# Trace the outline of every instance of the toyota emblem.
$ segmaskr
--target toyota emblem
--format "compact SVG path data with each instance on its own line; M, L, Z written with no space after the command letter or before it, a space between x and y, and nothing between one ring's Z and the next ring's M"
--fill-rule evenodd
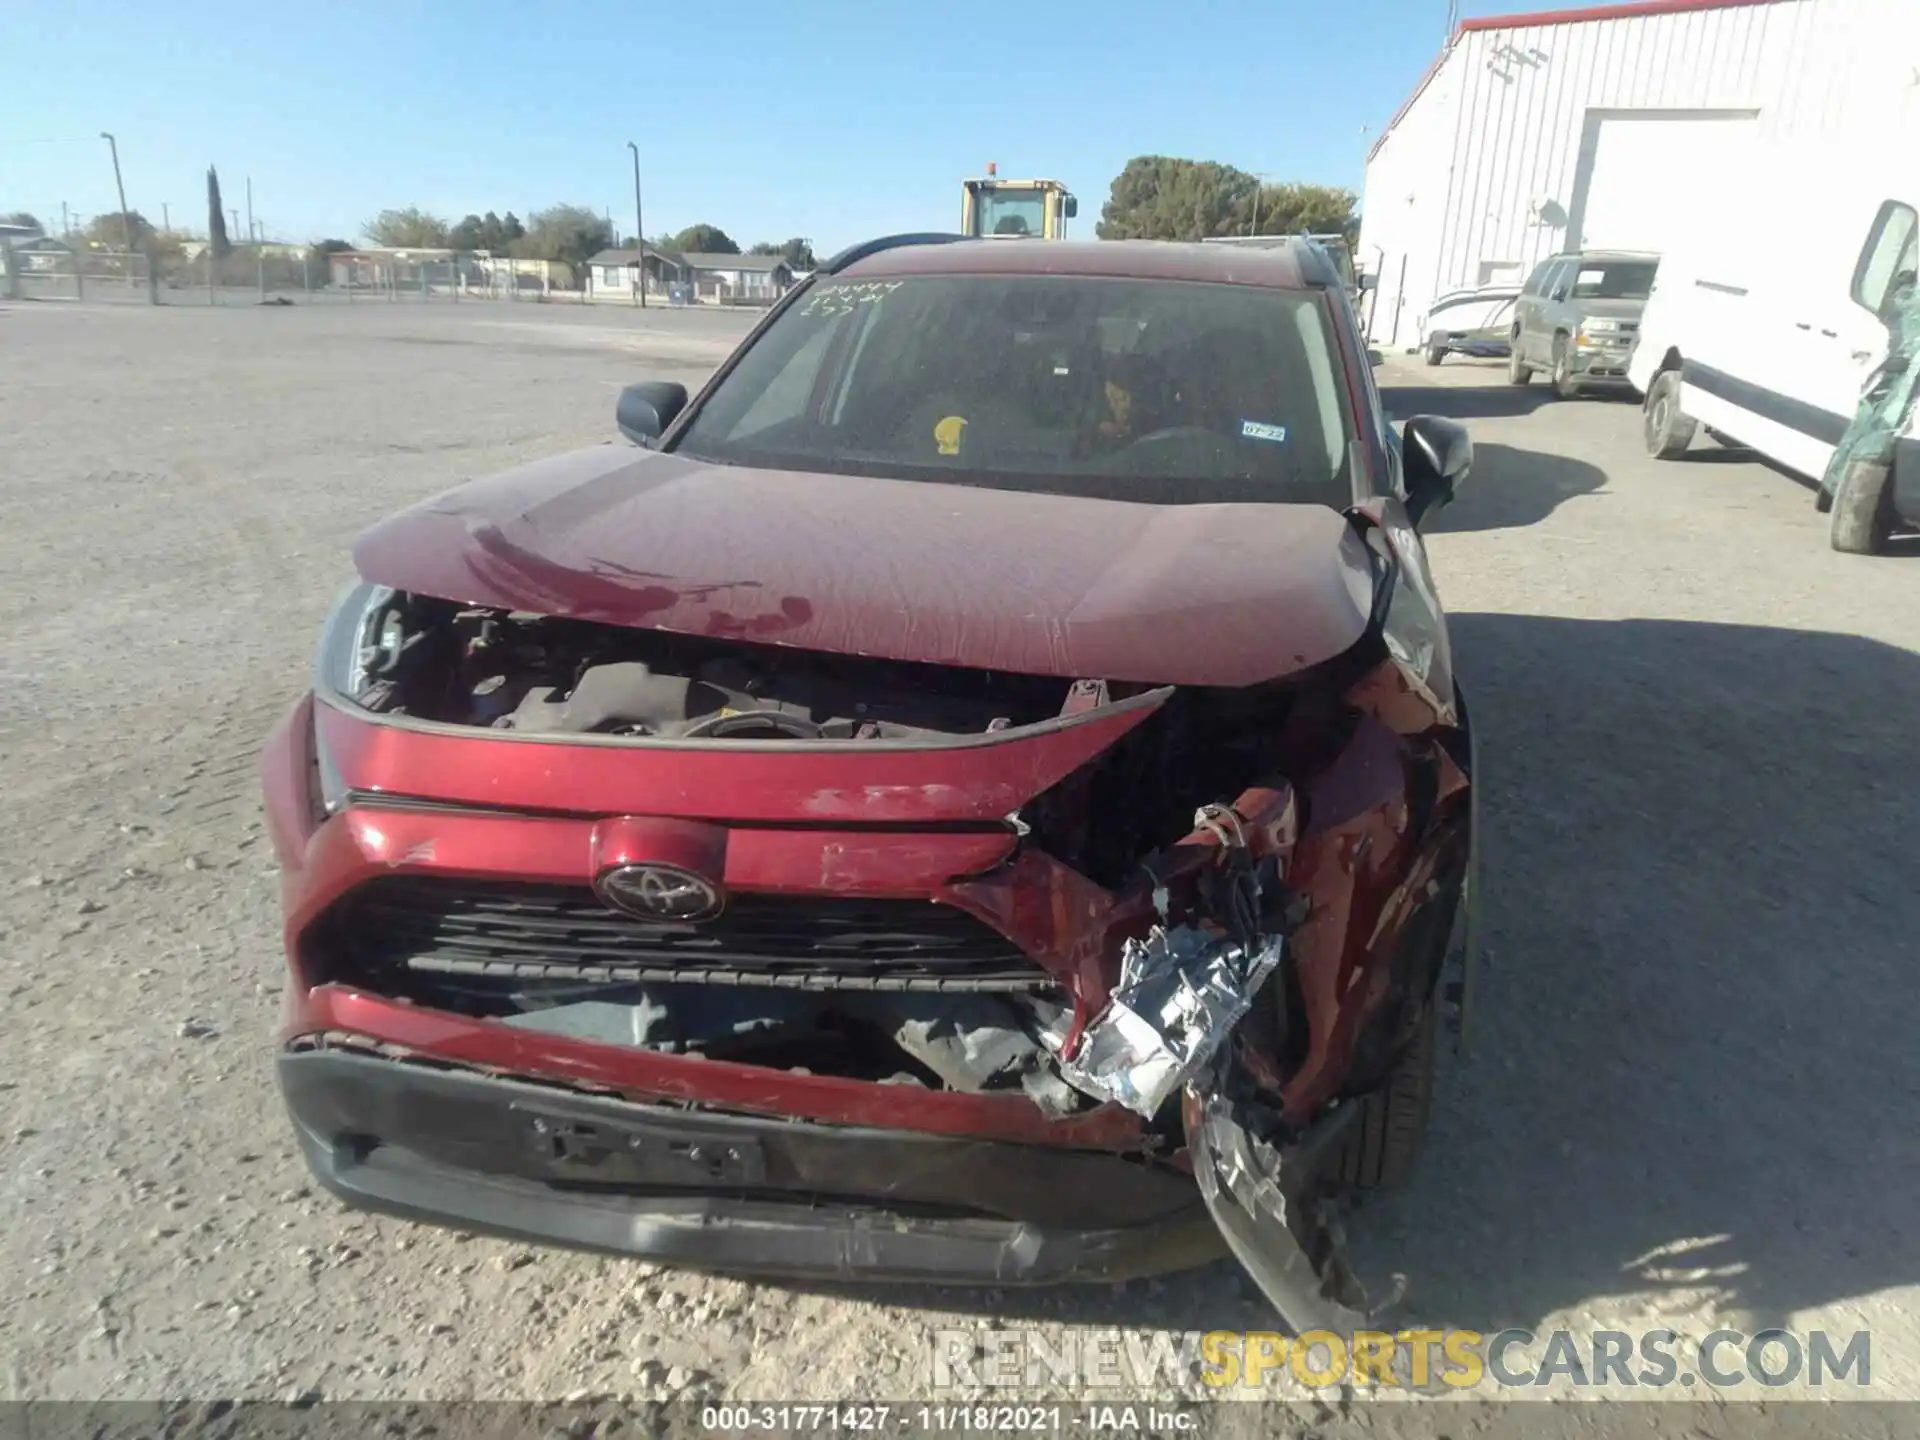
M699 921L719 914L724 905L724 897L718 886L694 873L673 866L653 864L628 864L609 869L600 876L596 888L604 902L615 908L643 918L676 921Z

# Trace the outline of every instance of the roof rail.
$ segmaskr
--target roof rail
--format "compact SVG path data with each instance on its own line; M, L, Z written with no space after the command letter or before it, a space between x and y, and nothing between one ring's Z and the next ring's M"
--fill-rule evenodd
M853 264L872 255L888 250L909 246L952 243L970 238L957 233L927 232L914 232L881 237L853 245L835 255L818 268L825 274L836 274Z

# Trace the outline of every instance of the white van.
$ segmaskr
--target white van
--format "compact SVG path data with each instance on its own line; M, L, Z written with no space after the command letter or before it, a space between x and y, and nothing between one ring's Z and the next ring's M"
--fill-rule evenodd
M1701 221L1664 258L1644 314L1627 378L1644 397L1644 431L1649 452L1665 460L1678 458L1703 426L1817 482L1824 476L1869 384L1884 381L1893 323L1911 298L1920 235L1919 108L1903 105L1891 124L1853 135L1757 147L1737 172L1700 178L1710 197ZM1832 508L1835 549L1878 551L1897 520L1920 523L1920 446L1908 390L1889 403L1897 459L1877 475L1851 480L1845 505L1822 487L1820 509Z

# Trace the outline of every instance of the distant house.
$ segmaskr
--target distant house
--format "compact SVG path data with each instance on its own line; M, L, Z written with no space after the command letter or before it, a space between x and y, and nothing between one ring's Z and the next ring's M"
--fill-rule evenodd
M451 279L459 253L447 247L399 247L373 246L359 249L333 252L329 257L330 282L343 288L420 288L424 277L438 272L443 285Z
M57 237L40 235L24 241L13 241L12 248L23 270L30 273L48 273L56 271L71 271L74 267L75 247Z
M588 259L588 282L595 295L632 295L638 282L643 260L648 294L660 292L666 285L686 279L686 265L682 256L646 245L603 249Z
M688 252L683 258L700 299L721 303L771 303L793 285L793 270L781 256L773 255L718 254Z

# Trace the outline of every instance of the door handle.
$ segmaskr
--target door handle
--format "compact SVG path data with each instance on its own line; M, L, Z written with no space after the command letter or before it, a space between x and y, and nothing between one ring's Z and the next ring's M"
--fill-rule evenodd
M1823 328L1820 332L1825 338L1838 338L1837 331Z
M1795 328L1804 331L1811 331L1812 327L1809 322L1795 322Z
M1859 363L1865 363L1871 361L1874 357L1874 352L1870 350L1855 350L1849 353L1852 360Z

